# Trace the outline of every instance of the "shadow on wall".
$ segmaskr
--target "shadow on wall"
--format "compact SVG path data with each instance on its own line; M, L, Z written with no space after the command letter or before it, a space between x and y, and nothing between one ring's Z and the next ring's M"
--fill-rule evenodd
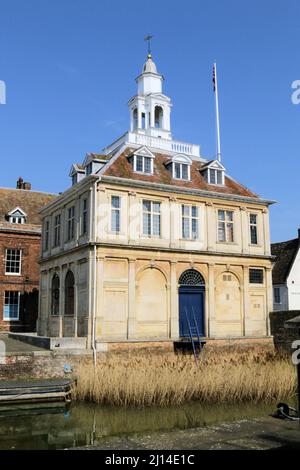
M13 322L8 326L8 331L13 332L35 332L38 314L38 296L39 294L37 289L35 289L31 292L25 292L21 294L20 299L19 322L13 323Z
M270 317L271 335L273 335L273 339L274 343L276 349L283 349L289 352L293 351L291 347L293 341L299 339L299 335L297 329L292 329L284 327L285 322L294 318L300 315L300 310L293 310L291 311L278 311L270 313Z

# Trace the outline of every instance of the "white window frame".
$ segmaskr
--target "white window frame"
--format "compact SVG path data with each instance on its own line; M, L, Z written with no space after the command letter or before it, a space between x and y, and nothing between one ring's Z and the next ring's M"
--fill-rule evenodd
M10 216L9 219L9 223L18 224L25 224L25 218L26 220L25 216Z
M252 213L249 213L249 244L253 246L258 246L259 244L259 240L258 223L258 214L254 212L250 212ZM251 237L251 227L254 226L256 227L256 243L253 243ZM252 215L256 216L256 222L255 224L251 223L251 217Z
M218 243L234 244L235 242L235 211L230 209L217 209L217 239ZM224 224L225 234L225 240L220 240L219 233L219 225L220 223ZM228 235L227 224L231 224L232 226L232 240L228 240ZM224 212L225 216L224 221L220 220L219 217L219 212ZM227 213L232 213L232 220L227 220Z
M120 195L116 194L112 194L110 197L110 232L114 234L120 234L121 232L121 216L122 202L122 198ZM119 230L114 230L112 225L113 223L113 213L117 213L118 214ZM117 208L113 207L112 201L114 197L119 199L119 207Z
M181 236L183 240L190 240L194 241L199 239L199 208L197 205L189 204L181 204ZM189 236L187 237L184 236L184 230L183 223L184 219L188 219L188 224ZM196 237L193 236L193 220L197 221L196 222ZM184 213L184 208L189 208L189 212L186 216ZM197 209L196 210L196 216L193 216L193 208Z
M153 173L153 169L154 165L153 162L154 158L152 156L144 155L134 154L134 172L147 175L152 175ZM146 172L145 169L145 158L151 159L150 160L150 172ZM137 158L142 158L142 170L137 170Z
M12 322L19 321L20 311L20 296L21 292L17 291L5 291L4 294L3 311L3 321ZM15 305L13 304L6 304L5 301L5 294L6 292L10 293L15 292L18 294L18 314L17 318L13 318L7 317L5 315L5 307L9 305Z
M27 214L18 206L12 210L7 214L9 218L9 223L18 224L25 224L26 222ZM15 215L18 211L21 215Z
M142 199L141 204L142 202L142 236L145 238L161 238L162 228L161 224L162 218L161 205L161 201L152 200L146 199ZM150 214L150 234L144 232L144 214ZM154 218L156 217L159 216L159 234L155 234L153 228L154 230ZM144 208L144 202L150 203L150 211L145 211ZM154 203L159 205L159 212L154 212L153 208Z
M177 180L190 181L190 165L187 163L180 162L176 161L173 161L172 164L172 177ZM187 167L187 172L188 176L187 178L183 178L183 165ZM176 174L176 165L179 165L180 169L180 177L177 177Z
M20 249L8 248L6 249L5 260L5 275L10 276L21 276L22 270L22 250ZM9 250L12 251L19 251L20 253L19 268L19 272L17 273L11 272L7 272L7 253Z
M221 186L225 185L224 184L224 170L216 168L209 168L207 169L208 179L208 183L212 185ZM214 172L215 174L215 182L212 182L211 179L211 172ZM218 183L217 174L218 171L221 175L221 183Z

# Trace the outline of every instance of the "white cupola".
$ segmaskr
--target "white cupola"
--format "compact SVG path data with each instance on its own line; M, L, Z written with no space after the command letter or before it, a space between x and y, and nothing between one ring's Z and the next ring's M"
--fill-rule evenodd
M137 95L130 99L128 103L130 111L130 130L137 133L159 138L172 140L170 122L171 102L170 98L163 94L162 87L164 77L158 73L155 63L153 62L151 53L148 53L147 60L143 67L142 73L136 79L138 87L137 91Z

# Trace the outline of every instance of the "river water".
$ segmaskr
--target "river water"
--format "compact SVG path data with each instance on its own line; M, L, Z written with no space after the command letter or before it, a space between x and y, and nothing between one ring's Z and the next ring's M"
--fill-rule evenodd
M251 404L227 405L215 405L205 406L196 402L177 407L157 408L118 408L86 403L72 405L69 409L59 404L50 404L37 408L21 405L6 409L0 407L0 449L61 449L87 445L95 445L108 436L116 436L155 431L193 428L251 418L268 416L276 410L276 405L255 405Z

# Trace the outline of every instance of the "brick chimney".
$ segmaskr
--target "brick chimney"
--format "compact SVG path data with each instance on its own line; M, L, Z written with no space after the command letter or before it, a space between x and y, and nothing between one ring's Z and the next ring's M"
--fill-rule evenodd
M16 188L19 189L27 190L31 190L31 183L27 182L24 182L23 178L21 177L19 177L17 181L17 183Z

